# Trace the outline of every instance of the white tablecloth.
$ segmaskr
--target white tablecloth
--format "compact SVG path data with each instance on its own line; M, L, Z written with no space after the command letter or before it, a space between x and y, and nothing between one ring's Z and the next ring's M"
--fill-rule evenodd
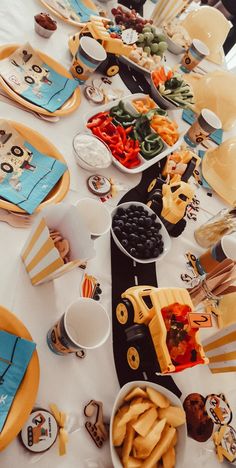
M41 374L37 402L37 406L48 408L49 403L54 402L78 421L75 425L79 430L70 435L67 456L59 457L55 445L39 459L24 450L16 438L0 455L0 467L5 468L26 468L34 462L40 468L72 468L95 467L108 468L112 467L108 443L99 451L84 428L83 406L91 399L101 400L104 404L105 417L109 418L114 400L119 389L113 359L111 338L99 350L88 352L85 360L79 360L71 356L62 358L53 354L46 345L46 332L62 314L67 306L79 296L83 272L78 269L53 282L36 287L32 287L20 258L20 252L29 234L28 230L15 229L0 222L1 269L0 294L0 303L13 312L24 322L36 342L40 361ZM0 45L7 43L23 43L28 41L35 47L50 55L69 68L70 64L70 56L67 45L69 35L75 30L58 20L58 31L49 40L39 37L34 31L33 16L44 8L35 0L0 0ZM56 124L44 122L27 113L0 101L0 117L19 121L35 129L49 139L64 156L69 166L71 177L71 185L66 201L76 202L80 198L92 195L87 191L86 180L90 174L76 166L72 150L72 139L76 132L82 130L84 114L92 107L83 96L81 106L75 113L62 119ZM225 392L232 405L236 385L235 374L213 376L207 366L200 366L174 377L183 394L183 398L192 391L204 394ZM197 254L202 250L194 243L193 234L196 224L190 220L184 233L179 239L172 239L172 250L157 267L159 286L184 286L179 275L185 268L184 252L190 250ZM96 258L89 262L87 270L99 279L103 291L101 302L111 314L111 297L110 250L109 233L96 241ZM183 468L200 466L210 468L218 465L211 443L200 444L188 438L186 458ZM222 207L222 202L216 196L209 198L203 190L199 189L196 194L201 200L201 209L197 219L199 225ZM139 176L128 177L113 167L102 171L130 189L139 182ZM117 88L125 89L120 79L117 75L113 80ZM110 207L118 202L119 196L107 202Z

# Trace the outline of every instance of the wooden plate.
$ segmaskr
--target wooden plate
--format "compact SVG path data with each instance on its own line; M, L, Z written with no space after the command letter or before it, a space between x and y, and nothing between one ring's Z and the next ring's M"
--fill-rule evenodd
M8 123L14 127L22 136L38 150L45 154L55 158L65 164L67 163L64 158L53 144L43 136L34 130L19 123L14 121L8 121ZM49 204L55 204L60 202L66 195L69 189L70 179L69 170L67 170L62 176L46 197L37 208L35 211L36 212L40 211L44 207ZM6 209L12 211L20 213L25 213L25 210L23 210L19 207L12 203L2 199L0 199L0 208Z
M81 95L79 87L77 87L71 97L63 104L61 108L53 112L50 112L45 109L30 102L25 99L19 95L5 82L0 75L0 85L9 96L23 106L37 113L46 115L51 116L58 116L60 117L71 113L76 110L79 106L81 101ZM42 60L46 63L57 72L64 76L68 78L72 78L72 76L63 66L53 59L39 50L36 49L36 51ZM10 56L17 48L22 46L19 44L13 44L0 47L0 61Z
M15 438L22 428L31 412L36 399L38 389L40 372L38 355L36 350L35 350L20 386L17 392L2 431L0 434L0 452ZM0 329L32 341L32 338L28 331L21 321L13 314L1 306L0 307Z
M80 28L85 27L83 26L87 23L80 22L78 22L75 20L69 19L60 14L60 13L45 1L43 0L39 0L41 4L45 7L61 20L71 25L76 26ZM96 6L92 1L93 0L83 0L83 3L86 7L92 9L90 10L94 10L94 14L96 14L98 15L97 7Z

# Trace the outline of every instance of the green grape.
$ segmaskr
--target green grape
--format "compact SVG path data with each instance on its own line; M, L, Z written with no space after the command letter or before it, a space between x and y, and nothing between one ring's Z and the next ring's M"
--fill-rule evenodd
M151 31L151 27L149 26L145 26L142 31L142 33L152 32Z
M145 51L143 52L146 52L148 56L149 56L151 52L151 48L149 46L145 46L143 50Z
M151 26L151 31L155 36L156 34L156 27L155 26Z
M168 46L167 47L167 43L162 41L162 42L159 43L159 50L162 52L166 51Z
M154 36L151 32L148 32L144 33L144 38L147 43L150 44L154 38Z
M154 36L157 37L159 42L166 42L166 38L164 34L158 34Z
M151 47L151 52L155 54L156 54L156 51L157 53L159 49L159 45L156 43L152 43L150 47Z
M143 41L144 43L144 34L141 34L141 32L138 36L138 42L142 43Z

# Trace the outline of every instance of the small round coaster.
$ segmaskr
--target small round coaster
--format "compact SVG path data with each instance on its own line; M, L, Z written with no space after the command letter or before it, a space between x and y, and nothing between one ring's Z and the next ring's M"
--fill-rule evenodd
M54 443L57 437L58 433L58 425L56 420L52 414L48 411L43 409L37 409L31 413L20 434L22 443L27 450L38 453L43 452L49 449Z
M105 98L103 91L91 85L87 86L86 86L84 90L85 97L89 100L97 104L100 104L104 102Z
M108 178L107 178L102 175L95 174L95 175L90 176L87 180L88 189L94 194L98 196L103 196L107 194L111 191L111 184Z

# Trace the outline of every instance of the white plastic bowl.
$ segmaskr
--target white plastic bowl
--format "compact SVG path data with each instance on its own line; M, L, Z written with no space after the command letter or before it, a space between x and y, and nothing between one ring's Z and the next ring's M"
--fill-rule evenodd
M116 412L121 407L124 402L124 398L133 388L137 387L144 388L148 386L161 393L168 398L172 405L182 408L182 404L178 397L175 394L168 390L166 388L152 382L144 381L133 381L124 385L119 392L115 401L112 412L110 422L110 446L111 456L114 468L123 468L123 467L115 448L113 445L112 436L113 423ZM181 426L177 427L178 440L176 447L176 459L175 468L182 468L185 466L184 463L185 449L187 437L186 423Z
M79 165L83 168L89 171L96 173L97 170L100 170L108 168L112 163L112 154L106 143L96 136L90 133L77 133L74 137L73 142L73 146L75 159L78 165ZM109 160L106 165L101 166L97 165L94 165L90 164L84 160L82 155L82 151L80 152L76 149L75 144L75 139L81 135L81 136L85 135L90 137L89 138L98 140L104 147L104 151L106 151L110 156Z
M168 46L168 50L172 53L176 55L184 54L186 51L185 47L178 44L169 36L168 35L165 30L163 32L166 38L166 41Z
M131 258L138 263L151 263L162 260L164 256L168 253L171 247L171 240L169 235L164 225L158 216L156 214L156 219L161 225L160 233L162 236L163 241L164 245L163 248L163 252L157 257L153 257L149 259L139 259L132 256L122 245L114 232L112 226L111 228L112 238L113 236L114 241L121 251L129 257ZM116 213L119 208L128 209L131 205L142 206L151 214L155 213L153 210L146 205L140 202L136 202L134 201L132 202L126 202L121 204L114 208L111 214L112 220Z
M153 81L152 74L151 75L151 94L156 103L162 108L164 109L175 110L180 107L177 103L172 102L164 97L163 96L158 90L155 85Z

